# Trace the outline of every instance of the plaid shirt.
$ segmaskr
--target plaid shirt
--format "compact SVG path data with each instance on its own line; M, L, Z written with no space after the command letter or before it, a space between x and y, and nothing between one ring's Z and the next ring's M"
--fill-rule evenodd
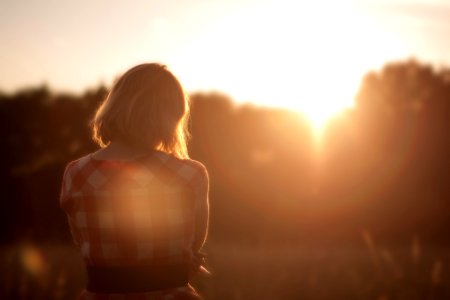
M162 152L155 151L144 157L130 161L98 160L89 155L69 163L64 174L60 202L62 208L66 213L73 238L87 266L102 266L167 265L183 263L194 263L198 254L194 248L194 244L201 244L205 236L196 235L196 218L207 201L208 185L208 176L205 168L201 163L191 160L181 160ZM85 291L80 298L97 300L104 299L150 300L169 299L200 299L192 287L188 286L160 291L128 294L102 294ZM195 239L201 239L200 243Z

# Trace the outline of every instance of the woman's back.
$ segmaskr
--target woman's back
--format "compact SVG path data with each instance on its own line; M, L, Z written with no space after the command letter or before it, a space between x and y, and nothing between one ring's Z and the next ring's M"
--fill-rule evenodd
M208 223L208 176L205 167L200 163L189 159L187 144L189 135L187 124L189 113L189 100L177 78L163 64L147 63L133 67L120 77L98 109L92 122L92 138L102 149L69 163L64 174L61 197L61 206L67 215L73 238L85 262L88 278L86 290L82 295L81 299L144 299L149 300L172 299L200 299L189 283L192 275L200 271L203 258L200 251L206 239Z
M203 242L204 236L198 233L200 211L207 192L207 173L203 165L193 160L181 159L160 151L152 151L147 154L131 160L98 159L91 154L70 163L66 169L61 197L61 206L67 214L74 241L79 248L87 267L89 279L87 297L95 298L101 294L146 294L147 298L156 293L160 296L167 296L182 293L184 297L196 297L194 292L187 284L190 271L195 268L199 260L199 247Z

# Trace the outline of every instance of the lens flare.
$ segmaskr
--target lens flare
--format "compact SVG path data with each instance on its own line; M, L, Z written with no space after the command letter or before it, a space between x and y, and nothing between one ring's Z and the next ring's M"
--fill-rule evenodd
M45 259L43 253L37 248L33 246L28 245L23 247L20 254L22 266L28 273L34 276L38 276L45 272Z

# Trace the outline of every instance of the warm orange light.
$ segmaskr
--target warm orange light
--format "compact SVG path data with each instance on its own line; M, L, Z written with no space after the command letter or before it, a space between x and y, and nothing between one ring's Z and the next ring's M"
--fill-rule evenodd
M258 105L282 107L301 112L309 119L316 134L320 135L329 119L345 109L353 106L354 96L358 89L361 78L368 70L382 65L387 58L401 53L402 49L392 35L352 1L262 1L244 7L205 28L203 33L194 37L188 47L180 49L179 56L172 65L190 90L203 89L207 86L221 90L240 102L251 102Z
M24 246L21 250L21 256L22 264L25 270L30 274L36 276L40 275L45 269L45 261L43 255L41 251L35 247L31 246Z

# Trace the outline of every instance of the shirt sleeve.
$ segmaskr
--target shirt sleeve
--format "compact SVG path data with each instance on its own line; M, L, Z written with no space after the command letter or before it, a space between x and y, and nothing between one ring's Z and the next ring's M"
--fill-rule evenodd
M73 183L73 179L71 167L72 167L72 163L69 163L66 167L63 176L62 180L60 196L59 201L60 206L66 213L68 212L70 208L69 197L72 187Z
M73 242L74 242L75 246L79 248L79 237L78 233L73 224L74 220L70 213L72 209L72 201L70 195L73 185L73 167L72 169L73 161L66 166L64 173L61 186L61 190L59 202L60 202L60 206L67 216L68 223Z
M195 222L194 242L193 247L194 253L200 251L206 241L208 229L209 219L209 176L207 170L204 165L198 163L197 168L198 172L194 187L195 207L194 206Z

